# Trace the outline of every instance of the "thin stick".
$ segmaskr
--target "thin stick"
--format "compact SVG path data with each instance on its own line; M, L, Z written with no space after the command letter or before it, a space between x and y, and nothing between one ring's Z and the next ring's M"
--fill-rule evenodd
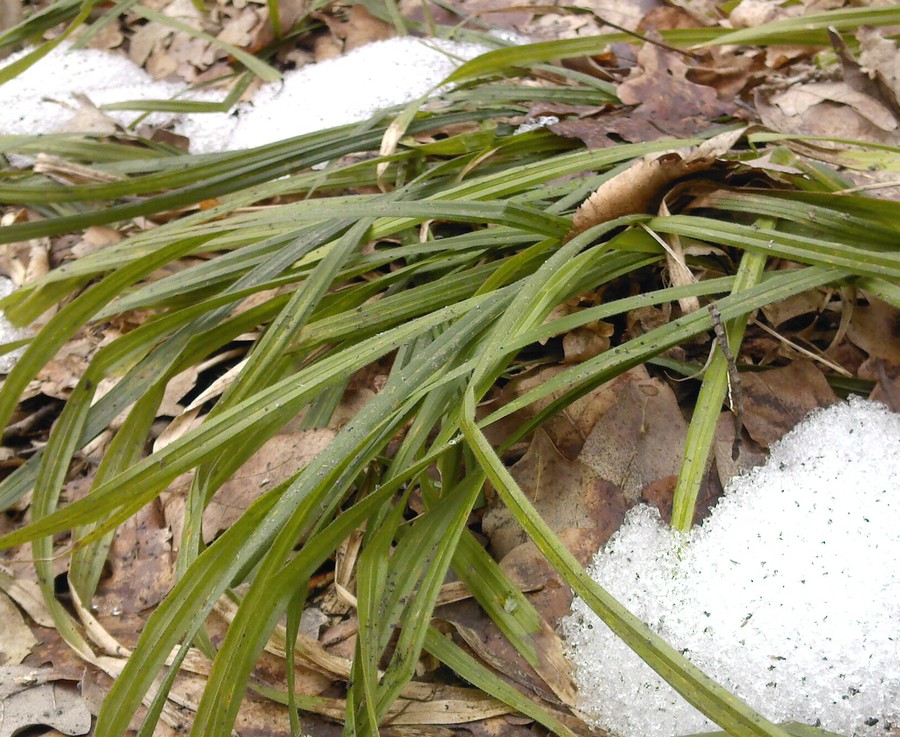
M734 416L735 435L732 447L732 460L737 460L740 450L743 421L743 397L740 376L736 366L735 360L729 346L721 315L715 303L710 303L708 307L712 320L712 325L716 340L726 360L728 377L728 392L729 406Z

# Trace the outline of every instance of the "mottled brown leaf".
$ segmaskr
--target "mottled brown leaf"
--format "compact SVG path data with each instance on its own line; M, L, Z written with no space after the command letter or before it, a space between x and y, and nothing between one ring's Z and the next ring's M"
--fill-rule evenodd
M134 647L149 609L157 605L169 591L174 582L174 554L172 546L172 534L163 517L161 505L153 502L117 528L108 559L110 575L101 579L92 602L84 602L85 606L92 605L97 619L106 630L126 647Z

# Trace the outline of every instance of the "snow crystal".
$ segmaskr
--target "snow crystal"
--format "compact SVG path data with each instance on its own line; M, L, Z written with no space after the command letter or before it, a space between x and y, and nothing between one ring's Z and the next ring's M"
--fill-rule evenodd
M733 481L705 524L683 536L663 526L655 509L636 507L589 568L592 577L694 663L773 722L795 720L845 734L872 737L885 734L900 718L900 416L876 403L855 399L812 413L771 449L769 463ZM561 627L576 669L583 710L600 726L623 737L666 737L716 729L630 651L579 599Z

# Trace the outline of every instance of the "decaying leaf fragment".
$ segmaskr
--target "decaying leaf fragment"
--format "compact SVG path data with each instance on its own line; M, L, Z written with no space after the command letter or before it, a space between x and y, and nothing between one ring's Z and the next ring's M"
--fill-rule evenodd
M81 735L89 732L91 725L91 715L84 701L74 686L55 681L52 677L52 669L36 669L19 665L0 668L0 737L10 737L31 727L49 726L67 735Z
M5 594L0 593L0 660L5 664L17 664L22 662L38 642L15 605Z

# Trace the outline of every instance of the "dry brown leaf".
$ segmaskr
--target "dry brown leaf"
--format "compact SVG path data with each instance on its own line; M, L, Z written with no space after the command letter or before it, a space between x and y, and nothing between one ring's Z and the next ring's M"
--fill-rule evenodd
M94 105L86 95L78 94L74 96L78 103L78 107L74 109L74 114L62 125L57 128L55 132L64 133L68 132L89 133L100 135L110 135L118 132L121 128L115 120ZM70 162L65 162L69 167L80 168ZM101 172L95 172L98 176Z
M615 393L610 391L609 385L604 385L574 402L558 414L548 419L542 426L542 430L547 433L553 444L566 458L573 460L577 458L598 417L615 402ZM546 367L534 373L515 378L506 385L496 402L479 407L479 413L486 414L498 404L504 404L538 386L562 371L563 367ZM485 431L491 441L499 445L521 424L555 399L557 395L552 396L531 404L499 422L487 427Z
M637 54L638 65L633 68L628 79L618 86L617 93L623 104L637 106L631 110L618 109L589 118L566 119L549 127L560 136L579 138L591 149L615 145L612 137L632 142L643 142L666 137L687 137L708 129L715 118L736 113L736 109L729 86L724 85L722 98L714 87L692 81L710 79L709 69L696 64L687 65L680 55L650 43L645 43ZM731 70L730 74L740 74L739 70ZM656 32L652 31L647 35L652 38Z
M645 367L637 367L619 377L613 384L618 397L612 407L598 419L578 458L601 478L620 488L627 502L634 503L647 485L660 479L677 474L684 448L687 426L672 390L664 383L648 375Z
M626 215L654 211L662 197L662 191L678 179L707 170L713 163L713 159L701 159L687 160L674 152L656 158L639 160L622 173L606 181L578 208L573 218L573 225L568 237L573 237L593 226Z
M30 384L22 399L42 394L59 399L66 400L86 370L94 354L100 345L101 335L81 333L82 335L66 343L58 352L41 370Z
M650 138L658 138L662 134L676 136L688 136L702 129L708 129L711 119L734 112L733 104L718 99L715 89L691 82L686 78L690 68L685 62L682 56L654 44L644 43L638 55L638 66L616 91L623 104L639 106L632 114L644 117L647 121L649 129L654 129L658 132Z
M11 571L0 565L0 589L25 611L34 622L40 626L51 628L56 626L43 598L39 585L34 581L14 576Z
M832 101L851 107L860 115L884 131L893 132L898 129L898 122L892 111L880 101L871 96L854 89L845 82L818 82L793 87L778 96L774 101L785 114L791 116L805 116L821 102Z
M800 316L818 314L823 306L823 295L814 289L778 302L762 307L763 313L771 326L776 327L790 320Z
M786 9L779 4L770 0L743 0L728 14L728 19L731 26L736 29L745 28L752 28L787 16Z
M108 51L118 47L123 43L125 38L118 23L112 22L106 24L95 33L88 44L89 48ZM96 31L96 25L92 28Z
M744 402L743 425L752 439L764 447L768 447L797 425L810 410L832 404L837 398L824 376L811 361L794 360L787 366L757 373L742 373L741 378Z
M577 701L577 692L571 677L571 665L565 657L559 637L547 622L542 622L542 631L532 637L540 662L538 672L522 658L497 627L475 602L468 601L441 608L436 613L437 617L451 625L455 632L477 657L492 668L508 682L516 684L550 704L574 707Z
M246 6L238 15L225 22L222 31L215 37L219 40L240 48L252 47L256 41L257 34L261 27L261 19L255 10Z
M72 249L73 255L79 258L119 242L123 236L121 232L112 228L103 226L91 226L84 232L80 241Z
M543 430L537 430L526 455L511 468L511 473L546 522L557 532L570 528L597 528L610 534L621 524L626 506L618 490L614 485L599 478L580 460L570 461L561 455ZM483 530L491 542L491 548L496 558L501 559L514 548L528 540L527 536L504 505L497 505L488 511L483 518Z
M335 431L321 428L274 435L217 491L203 515L203 539L210 543L222 530L229 528L259 496L288 478L310 462L320 451L327 447L335 436Z
M702 26L712 26L716 24L721 14L718 3L713 0L667 0L674 6L682 10L696 22Z
M900 310L877 298L869 296L869 304L865 306L854 306L852 317L847 330L847 335L850 341L866 352L871 357L883 359L891 363L900 365L900 314Z
M375 17L362 5L352 5L345 21L325 12L320 17L326 23L334 38L341 42L337 45L341 54L375 41L384 40L395 36L396 32L393 26ZM317 51L317 62L319 60Z
M757 110L764 124L775 131L804 135L845 138L889 145L895 145L899 139L897 120L893 113L879 101L853 89L844 82L831 83L813 83L806 85L797 85L779 93L770 94L757 91L754 97Z
M859 367L858 377L876 382L875 386L869 396L871 400L883 403L895 412L900 412L900 364L890 363L879 358L870 358Z
M530 724L523 725L517 723L508 716L487 719L471 724L463 725L461 729L463 735L468 734L472 737L534 737L535 734Z
M627 169L603 183L576 211L573 217L573 224L567 238L571 238L593 226L625 215L641 213L655 213L669 188L677 181L709 170L715 166L717 157L727 151L744 132L739 130L725 133L710 139L684 155L674 151L641 159L635 162Z
M563 336L564 364L570 364L579 363L590 359L606 351L610 345L610 338L613 333L613 325L597 321L599 322L573 329Z
M860 43L860 62L863 71L876 81L880 88L883 99L893 106L895 110L900 109L900 54L895 41L884 37L883 30L869 27L862 27L857 31L856 36Z
M19 0L0 0L0 28L5 29L10 29L16 26L23 19L25 5ZM16 48L12 44L0 51L0 59L4 58L10 54Z
M109 634L127 648L133 647L142 628L147 610L157 605L169 591L174 582L174 555L172 545L172 532L166 524L159 504L154 503L145 507L118 528L111 546L108 559L111 575L100 582L92 602L96 619Z
M137 28L131 35L128 54L130 59L139 66L144 66L152 55L162 47L173 32L171 28L157 23L149 23Z
M713 48L703 55L687 72L687 79L692 82L715 89L720 99L733 99L763 75L764 61L757 50Z
M733 457L735 428L734 415L729 411L723 411L717 421L713 450L715 467L718 477L719 485L723 488L738 474L765 463L768 457L761 447L746 437L746 433L742 433L742 441L737 445L738 454L737 458Z

